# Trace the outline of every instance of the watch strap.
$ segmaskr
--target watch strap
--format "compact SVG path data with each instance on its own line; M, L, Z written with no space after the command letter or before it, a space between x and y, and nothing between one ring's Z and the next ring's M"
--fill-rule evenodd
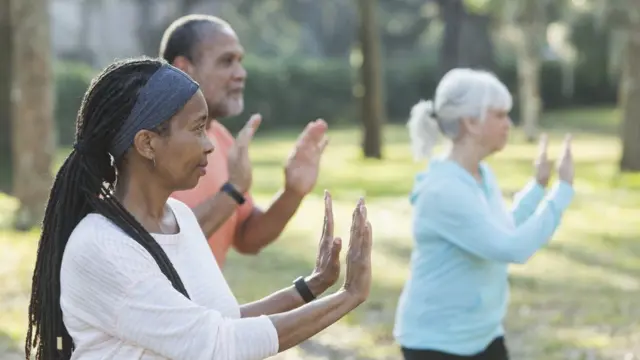
M311 291L306 282L304 278L305 277L300 276L293 282L296 289L306 303L308 303L316 299L316 298Z
M222 185L220 191L226 193L230 196L240 205L244 204L245 200L245 199L244 195L237 190L231 183L227 182Z

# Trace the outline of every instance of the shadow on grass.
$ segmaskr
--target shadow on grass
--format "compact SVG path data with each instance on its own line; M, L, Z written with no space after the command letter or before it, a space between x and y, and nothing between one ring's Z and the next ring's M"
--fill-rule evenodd
M628 342L638 330L633 320L640 316L640 311L634 306L637 296L634 291L624 291L613 285L592 282L587 278L574 277L559 279L551 273L544 278L519 275L511 275L512 298L507 319L507 330L516 358L537 359L619 359L613 352L620 348L628 347Z
M311 356L326 359L354 359L354 354L352 350L343 349L333 346L319 343L312 338L306 341L299 345L299 348L304 352L305 356ZM357 356L357 360L369 360L372 358Z
M591 277L583 271L573 274L565 272L571 268L571 263L583 263L589 272L619 273L636 279L640 278L640 242L631 237L609 237L602 240L601 235L595 236L611 248L609 256L603 257L598 251L592 235L584 235L583 248L562 243L549 246L538 256L550 256L560 254L569 258L570 265L562 270L549 268L547 273L535 275L511 273L510 278L511 298L508 315L506 319L507 339L513 358L526 360L541 359L551 360L578 359L619 359L621 355L615 352L630 348L631 340L640 329L634 320L640 318L640 310L637 306L637 290L623 288L616 282L609 283L606 278ZM408 264L412 249L411 243L391 240L376 243L377 251ZM393 311L391 298L399 296L399 288L386 287L385 312ZM623 263L616 262L624 257L628 260L636 260Z
M602 235L603 249L599 251L590 247L586 247L572 244L553 242L549 244L546 248L564 256L575 262L580 263L592 268L597 268L622 274L638 279L640 279L640 239L633 237L614 236ZM594 237L590 234L583 234L582 238Z
M371 197L407 197L413 188L415 175L424 168L424 164L414 162L406 156L394 153L391 159L381 163L355 158L352 149L337 149L327 151L327 160L323 164L315 191L318 195L326 188L337 194L352 194L357 193ZM589 153L579 154L576 149L576 188L585 188L591 191L595 189L626 189L631 190L640 189L640 175L619 175L615 163L616 149L592 149ZM495 174L499 174L498 180L506 195L510 196L524 186L534 176L533 160L535 156L535 149L531 146L524 147L516 146L511 152L509 149L488 161ZM274 193L281 188L284 180L280 155L272 158L258 156L254 161L254 191L260 193ZM591 143L581 139L580 147L588 149ZM550 154L552 159L557 158L557 154ZM558 178L554 175L552 183ZM595 147L599 142L593 142Z
M547 297L562 296L566 296L570 293L573 299L588 295L602 295L606 293L617 292L625 293L627 291L622 291L619 287L613 284L605 284L601 282L591 281L588 279L579 279L572 277L568 279L555 277L552 271L547 277L531 276L516 274L511 274L510 279L511 289L515 292L522 291L534 293L534 297L542 296ZM564 298L564 300L572 301L572 299Z

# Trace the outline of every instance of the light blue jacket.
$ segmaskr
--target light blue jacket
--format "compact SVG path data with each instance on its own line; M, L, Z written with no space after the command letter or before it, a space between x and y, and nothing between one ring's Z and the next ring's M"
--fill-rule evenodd
M509 263L523 263L550 240L574 194L573 188L565 182L558 182L545 198L545 190L533 180L517 195L512 210L506 207L496 180L488 165L481 164L482 184L478 183L472 175L455 162L444 159L433 159L427 170L417 176L411 199L414 208L413 227L414 247L411 259L410 276L405 285L398 305L394 333L397 342L402 346L414 349L429 349L460 355L472 355L485 349L494 338L504 334L502 323L506 313L509 296L507 267Z

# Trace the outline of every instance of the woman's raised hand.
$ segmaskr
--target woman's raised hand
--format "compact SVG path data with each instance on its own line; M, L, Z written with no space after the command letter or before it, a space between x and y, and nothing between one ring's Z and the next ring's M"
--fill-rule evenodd
M334 238L334 221L331 195L325 189L324 198L324 202L325 208L322 234L320 239L315 268L311 276L307 278L307 282L312 293L317 296L336 283L340 274L340 251L342 246L342 242L340 238Z
M350 240L346 257L346 270L345 281L341 289L351 295L357 304L361 304L368 298L371 285L371 262L372 240L372 229L367 217L367 209L362 197L354 209L350 234Z
M564 141L562 150L560 155L560 159L558 163L558 175L559 179L568 183L572 185L574 177L574 166L572 153L571 146L571 142L572 138L570 134L567 134Z
M371 285L371 263L372 235L371 226L367 218L367 211L362 198L354 210L351 227L350 240L346 257L346 272L344 284L336 293L323 297L287 312L269 315L278 333L279 343L279 350L283 351L304 341L334 323L361 304L368 298ZM338 258L342 241L333 237L333 219L331 197L327 192L325 198L325 221L314 275L310 276L308 283L311 290L317 295L313 290L314 279L322 278L326 279L325 286L337 280L340 269Z

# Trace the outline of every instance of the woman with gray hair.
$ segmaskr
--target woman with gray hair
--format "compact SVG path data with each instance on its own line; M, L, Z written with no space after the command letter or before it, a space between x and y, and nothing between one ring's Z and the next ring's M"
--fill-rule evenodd
M508 264L523 263L550 240L573 196L573 163L568 135L558 165L559 181L545 197L545 190L552 169L546 155L546 136L541 141L541 150L536 166L536 175L516 197L512 208L506 207L495 176L484 159L503 149L507 142L511 123L509 115L512 105L512 98L506 86L492 74L484 71L460 68L451 70L439 81L433 101L421 101L413 107L408 125L413 152L416 159L429 158L441 134L452 142L446 155L430 159L428 168L417 176L411 198L414 209L412 229L414 244L411 260L411 274L404 288L398 305L394 335L401 346L405 359L480 359L503 360L509 357L504 341L503 323L508 303Z

